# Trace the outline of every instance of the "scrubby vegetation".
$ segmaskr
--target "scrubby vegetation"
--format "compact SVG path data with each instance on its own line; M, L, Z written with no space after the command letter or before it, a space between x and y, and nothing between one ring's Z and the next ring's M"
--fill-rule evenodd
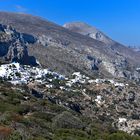
M129 134L119 131L118 131L111 127L111 124L102 123L96 120L91 120L90 118L83 116L79 113L69 110L64 107L58 105L46 99L39 99L31 95L27 89L22 87L13 86L9 83L1 82L0 85L0 139L5 140L140 140L140 137L134 136L130 136Z

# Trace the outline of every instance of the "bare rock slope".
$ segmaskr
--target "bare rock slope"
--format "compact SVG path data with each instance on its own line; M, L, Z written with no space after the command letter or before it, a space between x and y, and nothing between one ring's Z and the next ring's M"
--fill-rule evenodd
M101 33L100 32L98 36L98 32L95 28L97 35L92 34L93 30L91 27L88 27L89 37L83 27L83 31L77 32L74 30L67 29L58 25L43 19L39 17L36 17L31 15L21 14L2 12L0 12L0 23L3 27L3 25L9 26L13 28L20 34L22 39L17 39L15 41L22 40L21 46L27 50L28 56L32 56L35 60L40 62L43 67L47 67L51 69L60 73L68 75L75 71L79 71L85 74L92 76L96 75L101 76L109 76L134 78L134 77L139 78L139 74L136 70L140 65L139 61L140 57L139 53L136 52L131 49L124 46L112 40L108 37ZM4 60L7 56L9 51L8 51L0 58ZM1 51L4 47L3 43L2 45L3 39L0 42ZM5 31L4 31L5 35L9 34ZM19 52L17 52L17 56L20 56ZM9 44L12 46L14 44Z
M114 41L107 36L105 34L94 27L91 26L85 23L81 22L74 22L70 23L67 23L62 26L74 32L81 33L79 34L85 35L97 40L105 43L106 44L110 45L114 44Z

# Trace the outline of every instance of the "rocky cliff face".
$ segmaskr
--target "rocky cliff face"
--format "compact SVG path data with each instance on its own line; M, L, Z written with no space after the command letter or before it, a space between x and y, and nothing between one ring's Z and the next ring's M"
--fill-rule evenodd
M16 62L20 62L21 64L25 64L36 65L36 62L35 57L31 56L28 55L27 46L28 43L30 43L28 39L26 39L26 35L24 34L19 33L14 29L10 26L8 25L4 25L0 24L0 56L2 61L5 62L11 62L15 61Z
M63 74L68 75L75 71L79 71L87 75L92 76L101 76L112 77L122 77L133 78L138 77L139 73L135 69L140 66L140 62L138 61L140 58L140 54L110 39L102 33L95 29L88 27L88 32L85 32L86 29L77 33L68 29L64 28L53 23L40 18L29 15L0 12L0 24L2 24L1 39L0 43L1 51L1 58L7 61L14 61L16 60L21 63L35 65L36 59L43 67L47 67L53 70ZM78 34L82 32L84 35ZM90 34L90 37L86 34ZM4 34L5 38L2 38ZM92 31L95 30L95 33Z

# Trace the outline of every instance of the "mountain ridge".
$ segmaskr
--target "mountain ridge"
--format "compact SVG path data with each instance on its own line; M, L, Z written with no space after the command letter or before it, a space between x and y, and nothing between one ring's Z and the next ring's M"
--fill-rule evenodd
M63 27L64 27L74 32L76 32L86 36L88 36L94 39L105 43L106 44L110 45L114 44L114 41L112 39L105 35L105 34L95 27L88 25L87 23L78 21L79 22L73 22L64 24Z
M76 70L84 73L91 76L102 76L100 75L119 77L127 77L130 79L136 75L140 75L134 70L140 66L140 62L138 61L140 57L138 53L133 51L133 50L113 41L113 46L111 43L110 45L102 41L100 41L94 38L71 31L70 30L48 21L41 18L30 15L2 12L0 12L0 24L5 25L9 25L13 27L18 32L25 35L23 39L29 55L35 57L37 61L39 61L42 66L50 68L55 71L57 71L60 73L68 75ZM36 40L35 41L28 43L27 39L31 41L31 38Z

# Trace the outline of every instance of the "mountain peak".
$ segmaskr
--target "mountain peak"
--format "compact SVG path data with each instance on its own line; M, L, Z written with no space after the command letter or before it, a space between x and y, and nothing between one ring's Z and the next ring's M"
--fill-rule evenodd
M87 24L88 23L80 22L70 22L72 23L67 23L62 26L74 32L80 33L80 34L88 36L94 39L102 42L108 45L111 45L115 42L107 36L102 32L96 28Z
M85 35L88 33L86 32L91 33L94 31L94 32L97 31L95 32L99 31L94 27L91 26L84 22L76 21L78 22L73 22L64 24L63 27L67 28L74 31L75 29L75 31L80 33L84 35Z

